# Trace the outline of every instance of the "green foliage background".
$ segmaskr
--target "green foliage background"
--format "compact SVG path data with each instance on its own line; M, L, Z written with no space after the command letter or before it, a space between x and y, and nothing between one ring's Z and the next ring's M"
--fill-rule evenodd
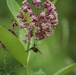
M29 61L29 75L54 75L52 74L64 67L68 65L76 62L76 9L75 11L76 3L75 5L76 1L74 0L58 0L56 4L57 11L59 15L58 14L59 19L59 23L57 29L55 30L55 34L54 34L50 37L42 41L41 45L39 49L43 52L43 55L42 55L38 53L36 54L34 58ZM2 72L6 72L3 70L3 66L5 68L8 73L11 71L10 75L25 75L25 69L21 65L11 54L6 51L3 50L1 46L0 49L0 71ZM6 4L6 0L0 0L0 24L1 26L5 26L5 28L11 28L11 20L14 19L14 18L8 8ZM76 75L75 68L73 71L66 75ZM20 5L21 7L21 4L22 0L16 0ZM29 2L31 1L29 0L28 0Z

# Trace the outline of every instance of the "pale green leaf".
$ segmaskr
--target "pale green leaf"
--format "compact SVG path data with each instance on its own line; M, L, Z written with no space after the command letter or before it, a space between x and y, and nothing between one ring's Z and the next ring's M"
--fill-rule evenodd
M19 24L21 23L19 21L16 17L17 13L21 12L20 11L20 7L16 1L14 0L5 0L7 1L7 5L9 9ZM19 33L19 37L20 41L27 51L27 43L26 45L23 41L25 38L26 33L27 35L27 31L25 30L20 30ZM30 23L31 21L30 17L26 12L25 14L22 10L21 13L22 11L25 16L27 20L27 23ZM31 44L29 45L31 45L35 42L34 41L33 39L30 41L34 42ZM36 42L39 44L40 44L41 41ZM33 55L33 57L34 57L34 56Z
M31 22L30 15L29 14L25 13L19 9L21 8L18 3L14 0L6 0L7 4L8 7L12 14L20 25L19 19L18 21L17 17L17 13L23 12L23 13L25 16L28 24L29 23Z
M34 73L33 75L46 75L45 72L44 73L42 69L38 70L40 71Z
M21 10L20 11L20 6L18 4L15 0L6 0L7 4L8 7L11 12L19 24L17 25L20 25L20 23L16 16L17 16L17 12L18 14ZM24 41L24 35L26 34L26 30L20 30L19 33L19 38L24 47L27 48L25 47L28 45L24 44L23 39Z
M56 4L57 0L53 0L53 4Z
M65 75L71 71L75 68L76 68L76 63L74 64L73 64L63 68L54 74L52 75Z
M21 43L18 39L18 38L13 35L13 34L3 27L0 26L0 41L2 41L2 42L7 48L10 53L22 64L26 64L27 56L27 52L26 54L25 49Z
M7 4L7 5L13 16L14 16L18 23L20 23L17 18L16 16L18 15L16 14L20 12L20 7L16 1L14 0L6 0Z

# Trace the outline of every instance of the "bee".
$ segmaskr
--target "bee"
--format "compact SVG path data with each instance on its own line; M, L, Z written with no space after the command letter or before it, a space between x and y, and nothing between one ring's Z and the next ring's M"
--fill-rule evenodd
M35 43L29 50L26 51L33 50L36 54L38 52L42 54L43 54L37 47Z

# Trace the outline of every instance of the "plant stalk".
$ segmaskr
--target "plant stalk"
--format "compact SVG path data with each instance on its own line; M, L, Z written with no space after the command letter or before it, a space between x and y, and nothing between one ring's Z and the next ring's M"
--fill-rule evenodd
M29 75L28 69L28 65L30 56L30 52L28 51L27 54L28 52L27 63L26 69L27 75ZM28 50L29 50L30 44L31 39L30 41L29 39L27 49Z

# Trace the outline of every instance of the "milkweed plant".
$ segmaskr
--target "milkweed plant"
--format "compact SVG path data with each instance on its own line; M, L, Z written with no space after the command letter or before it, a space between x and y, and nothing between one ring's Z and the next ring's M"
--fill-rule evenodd
M49 0L31 0L31 3L30 3L26 0L24 0L22 3L22 4L21 8L15 0L6 0L8 7L15 18L16 19L12 20L12 25L13 29L5 29L5 28L0 26L0 46L2 46L4 50L9 51L24 67L27 74L24 75L29 75L28 68L28 64L30 56L31 51L36 52L34 53L38 53L38 52L44 55L43 52L38 49L38 47L44 39L49 37L53 35L51 34L54 34L54 30L56 29L58 22L58 14L56 10L55 3L58 1L56 0L51 1ZM74 66L75 65L76 67L76 64L72 64L74 65L71 65L67 67L66 67L52 75L65 75L66 71L67 70L71 70L70 68ZM18 28L19 30L18 35L15 31L15 28ZM13 44L10 44L11 43Z

